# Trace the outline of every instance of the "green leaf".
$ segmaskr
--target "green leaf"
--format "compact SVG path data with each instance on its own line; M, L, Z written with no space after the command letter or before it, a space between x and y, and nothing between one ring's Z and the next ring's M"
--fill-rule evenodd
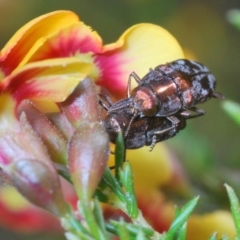
M96 220L96 222L98 225L100 229L105 237L107 236L105 225L104 219L101 207L97 199L94 199L94 204L93 213Z
M236 103L232 101L224 101L222 105L223 108L226 112L236 123L240 125L240 104Z
M125 152L124 141L122 132L120 132L117 137L116 141L115 156L115 174L118 181L119 181L120 178L119 173L119 172L122 167L125 160Z
M186 240L187 238L187 223L185 222L179 230L179 233L178 240Z
M133 224L129 223L126 223L124 224L128 231L131 236L136 237L140 230L141 231L145 234L143 235L145 235L149 237L153 236L155 232L154 231L154 230L148 228ZM118 227L120 223L116 221L112 220L109 222L114 226L118 228Z
M136 240L147 240L150 239L146 237L141 229L140 228L136 237Z
M108 195L107 197L106 193L103 192L104 188L99 187L98 190L97 188L94 194L94 197L98 199L99 201L103 203L107 203L109 200Z
M137 202L134 189L133 176L131 165L128 163L126 163L122 172L121 173L121 181L125 189L125 196L127 211L131 218L135 218L137 217L139 212L137 204Z
M227 18L230 23L231 23L240 30L240 10L234 9L227 12Z
M70 232L66 232L65 235L66 239L69 240L80 240L78 239L85 240L96 240L92 238L92 237L80 232L79 231L78 235L75 234Z
M223 186L225 186L228 194L229 200L230 198L231 210L235 226L237 233L238 238L240 239L240 216L239 201L234 191L231 187L226 184Z
M91 207L90 202L82 201L80 201L80 211L82 214L82 216L85 220L89 229L89 231L94 238L95 239L106 239L103 232L102 232L100 227L98 225L95 217L91 209L92 205Z
M80 236L86 236L86 238L81 238L84 239L92 239L92 238L85 228L81 225L81 223L77 220L70 214L61 219L61 223L63 227L69 234L69 235Z
M120 240L131 240L131 238L127 229L125 225L125 221L124 223L123 219L120 219L119 224L117 227L119 235Z
M196 197L190 201L183 207L182 208L177 215L177 216L174 220L165 236L165 239L168 240L173 239L175 235L187 220L191 213L195 207L198 201L199 197Z
M117 236L118 236L118 231L117 227L112 225L113 224L107 223L106 226L106 230L111 233Z
M221 240L229 240L229 237L225 234L223 235L222 236Z
M121 200L119 201L125 202L125 197L122 191L122 189L119 183L113 175L109 168L107 167L104 172L102 180L118 197Z
M217 236L217 232L213 233L212 236L207 240L217 240L218 239Z

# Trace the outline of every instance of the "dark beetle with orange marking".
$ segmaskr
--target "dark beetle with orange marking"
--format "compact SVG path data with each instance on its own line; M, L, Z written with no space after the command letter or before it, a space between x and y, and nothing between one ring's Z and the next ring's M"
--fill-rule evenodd
M214 92L216 84L215 78L206 66L203 65L194 61L184 59L180 59L166 64L160 65L153 69L141 79L138 76L135 72L131 73L128 81L127 98L121 100L113 104L108 110L108 114L118 111L121 109L128 108L132 113L132 117L129 122L125 135L127 135L131 127L132 123L136 117L167 117L176 127L179 121L174 118L174 113L181 112L182 116L189 118L197 117L205 114L205 111L194 106L206 101L213 97L216 98L223 98L221 94ZM131 78L134 78L139 85L131 91ZM196 114L191 114L189 110L195 113Z

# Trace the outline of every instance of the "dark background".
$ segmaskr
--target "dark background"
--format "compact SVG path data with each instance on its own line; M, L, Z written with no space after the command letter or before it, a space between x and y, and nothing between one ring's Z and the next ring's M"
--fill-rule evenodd
M228 10L235 8L240 9L240 0L234 0L141 0L20 0L0 0L0 48L4 45L17 29L30 20L40 15L51 11L68 9L77 13L81 20L98 32L105 43L115 42L126 29L134 24L142 22L149 22L160 25L172 33L176 38L186 53L208 66L217 78L217 91L222 92L226 99L240 102L240 32L228 22L226 17ZM213 99L200 107L206 110L206 116L188 121L188 127L176 137L166 142L181 160L186 169L192 173L222 169L230 170L239 168L240 152L240 127L228 117L221 107L223 101ZM8 239L27 239L26 236L16 238L12 235Z

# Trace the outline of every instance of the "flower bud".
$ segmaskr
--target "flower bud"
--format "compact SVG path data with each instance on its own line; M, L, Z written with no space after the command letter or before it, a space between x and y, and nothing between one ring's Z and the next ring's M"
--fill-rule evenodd
M63 164L66 164L67 160L67 141L66 141L61 133L47 117L46 115L45 115L36 107L34 105L31 101L27 100L25 100L19 105L18 110L19 115L24 112L26 114L26 118L28 122L40 137L47 149L53 161Z
M68 98L67 100L61 103L59 103L59 105L62 110L66 115L69 120L73 125L73 126L77 128L83 121L90 122L94 122L99 120L100 113L99 112L99 107L97 93L96 85L89 79L85 79L80 83L74 91Z
M8 166L8 172L12 179L13 184L24 197L34 204L49 211L57 216L61 216L65 215L68 211L68 207L63 198L63 197L59 180L57 173L46 164L40 161L31 159L22 159L15 162Z
M108 146L108 136L103 127L98 121L94 123L82 123L76 131L73 136L69 144L69 169L72 177L73 183L78 194L79 198L83 199L90 198L94 192L101 178L107 162L109 153Z

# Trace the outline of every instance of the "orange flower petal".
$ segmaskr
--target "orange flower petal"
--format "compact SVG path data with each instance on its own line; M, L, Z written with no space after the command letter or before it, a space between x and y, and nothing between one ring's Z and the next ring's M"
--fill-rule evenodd
M10 74L18 65L37 40L48 35L58 31L66 26L79 21L78 16L72 12L68 11L56 11L48 14L43 15L29 22L17 31L16 33L4 47L1 52L0 59L0 63L1 63L0 67L2 71L6 75Z
M65 58L63 59L46 60L29 64L20 69L13 74L12 74L0 85L0 89L11 92L14 97L18 102L23 99L31 99L51 101L58 102L64 101L70 94L81 80L82 80L88 75L91 70L92 66L86 63L83 63L76 58Z
M95 61L97 66L102 70L100 78L96 82L103 86L104 86L114 94L114 95L119 97L126 96L126 88L129 74L134 71L141 77L147 74L150 68L154 68L158 65L184 57L182 50L175 38L167 31L159 26L151 24L138 24L128 29L115 44L105 45L103 52L105 53L96 56ZM132 81L132 87L136 86L136 82Z

